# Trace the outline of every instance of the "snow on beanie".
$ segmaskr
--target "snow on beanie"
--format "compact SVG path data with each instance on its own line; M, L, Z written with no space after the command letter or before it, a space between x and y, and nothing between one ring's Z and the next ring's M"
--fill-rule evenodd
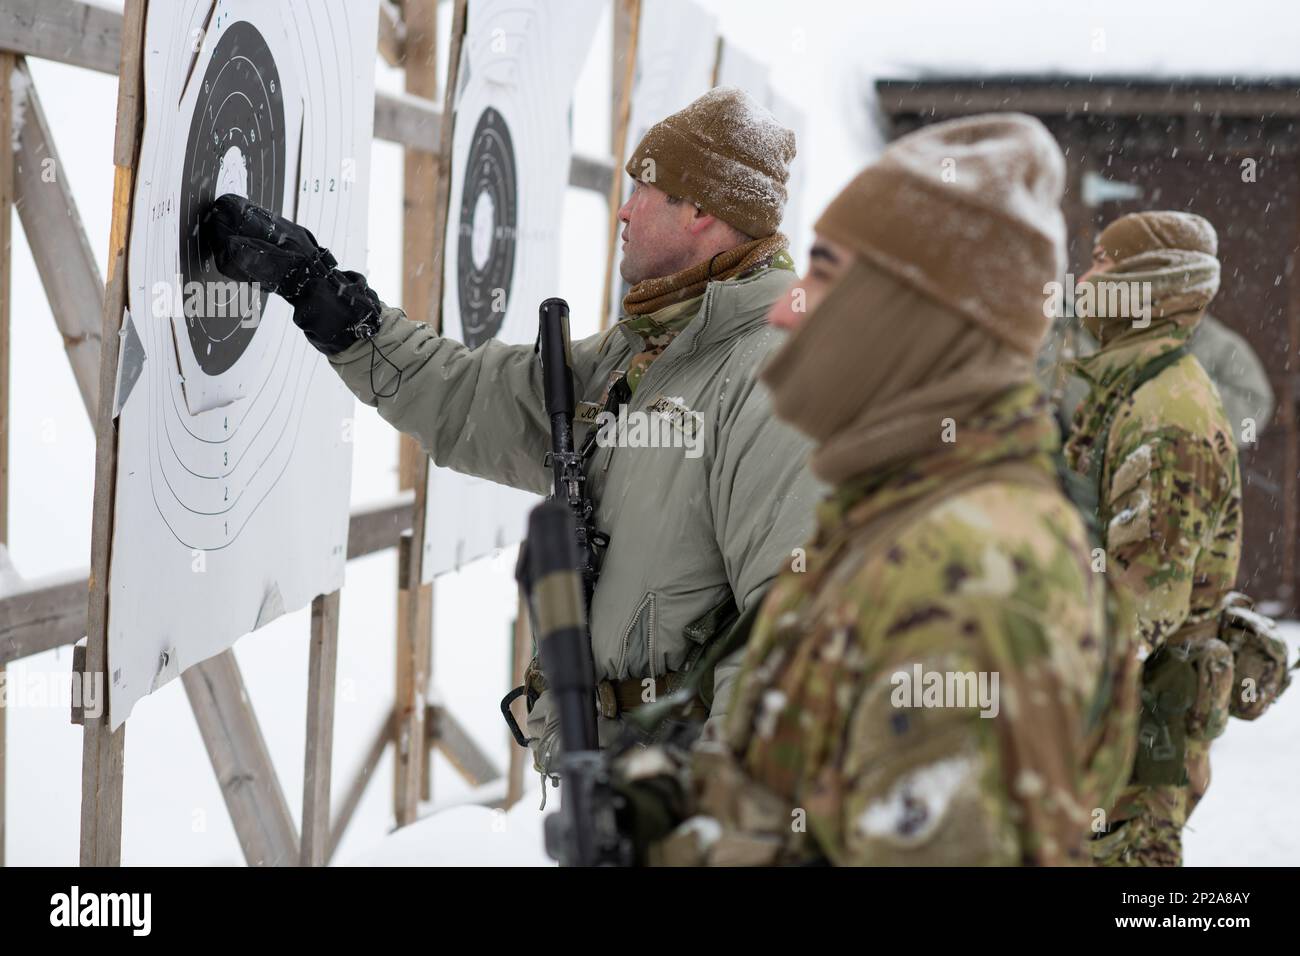
M707 212L754 238L770 237L779 228L786 200L789 165L796 153L795 135L742 91L733 87L718 87L648 129L625 167L629 175L654 185L674 197L688 199Z
M928 297L950 307L1025 354L1035 354L1048 327L1045 286L1065 273L1065 222L1060 208L1065 176L1064 158L1054 139L1038 120L1023 114L1005 113L962 118L925 127L892 143L835 198L816 224L816 231L890 273Z
M1177 211L1146 211L1123 216L1109 224L1098 237L1097 243L1111 260L1119 262L1143 253L1160 250L1179 250L1217 256L1218 247L1216 230L1210 222L1199 215Z

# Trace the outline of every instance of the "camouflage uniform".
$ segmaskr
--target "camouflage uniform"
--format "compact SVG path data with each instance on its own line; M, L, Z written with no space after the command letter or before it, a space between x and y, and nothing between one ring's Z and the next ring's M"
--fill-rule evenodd
M1196 326L1188 345L1219 392L1230 424L1241 447L1241 426L1248 419L1254 422L1256 436L1263 432L1272 419L1276 404L1274 392L1263 363L1245 338L1212 315L1206 314ZM1097 347L1095 340L1079 327L1078 319L1062 314L1055 319L1038 361L1038 379L1061 407L1063 420L1068 423L1089 392L1088 382L1074 375L1075 359L1094 353Z
M1215 624L1224 597L1235 581L1241 550L1241 496L1237 452L1218 392L1195 357L1189 353L1133 391L1134 381L1145 366L1186 342L1191 329L1160 323L1145 331L1126 334L1076 364L1078 372L1090 385L1090 396L1077 411L1066 451L1070 466L1087 474L1107 420L1111 420L1100 478L1100 516L1110 575L1134 600L1142 656L1147 660L1142 739L1138 760L1159 760L1160 732L1148 732L1149 720L1159 688L1152 685L1156 651L1166 646L1187 646L1195 658L1203 649L1217 653L1200 671L1200 680L1217 684L1210 692L1200 694L1186 734L1185 783L1176 779L1153 786L1130 785L1110 814L1110 823L1128 822L1092 845L1099 862L1128 865L1178 865L1181 861L1181 828L1209 784L1208 741L1223 731L1232 670L1216 647Z
M1106 579L1091 570L1084 523L1060 489L1053 459L1060 440L1040 390L1023 384L1003 394L945 450L895 464L839 486L821 506L804 573L789 569L779 577L751 637L721 746L697 748L692 771L696 813L654 851L657 862L728 864L796 863L821 858L837 864L1086 864L1089 825L1126 779L1132 755L1136 666L1132 648L1109 636ZM897 701L900 673L999 674L998 714L982 719L979 707L912 706L916 699Z

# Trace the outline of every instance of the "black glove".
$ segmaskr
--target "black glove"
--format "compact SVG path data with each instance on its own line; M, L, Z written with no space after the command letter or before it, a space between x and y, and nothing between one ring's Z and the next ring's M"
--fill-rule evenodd
M265 290L279 294L294 306L293 318L313 346L327 355L337 354L362 338L371 338L378 331L381 302L359 273L339 271L334 256L318 244L311 232L235 194L226 194L216 199L202 215L201 237L212 253L215 266L224 275L237 281L257 283Z

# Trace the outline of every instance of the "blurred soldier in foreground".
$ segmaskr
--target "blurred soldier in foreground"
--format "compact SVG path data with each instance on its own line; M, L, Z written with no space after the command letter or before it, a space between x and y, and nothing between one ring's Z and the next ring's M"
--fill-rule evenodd
M1075 414L1067 460L1097 488L1109 575L1134 599L1143 666L1143 709L1133 781L1109 815L1109 831L1092 842L1095 859L1106 864L1181 865L1181 829L1209 783L1208 742L1223 731L1231 702L1233 663L1231 651L1218 637L1218 616L1237 575L1241 549L1241 498L1237 451L1219 393L1186 344L1220 286L1216 231L1203 217L1178 212L1150 212L1125 216L1108 226L1098 238L1092 270L1081 280L1079 315L1101 349L1077 362L1078 374L1089 384L1089 395Z
M763 372L778 413L815 441L812 468L833 490L820 507L805 565L780 575L751 635L722 742L700 744L687 767L656 751L631 754L623 768L636 822L638 786L664 792L667 778L683 786L682 824L649 851L652 863L765 864L810 862L919 865L1086 864L1089 826L1126 779L1132 753L1137 664L1102 575L1094 571L1085 521L1061 489L1058 430L1034 375L1034 358L1047 327L1041 290L1063 266L1063 156L1043 125L1025 115L1003 114L938 124L898 140L835 199L818 222L809 276L772 311L771 322L795 331Z

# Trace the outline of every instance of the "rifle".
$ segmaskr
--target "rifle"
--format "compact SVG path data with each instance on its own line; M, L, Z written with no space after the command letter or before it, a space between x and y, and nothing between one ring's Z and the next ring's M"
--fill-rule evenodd
M571 360L568 303L561 298L548 298L539 305L539 334L537 347L542 367L545 407L551 423L552 447L545 462L553 469L553 499L566 504L573 515L585 606L588 610L598 574L597 548L607 546L609 538L595 529L593 502L585 491L586 476L583 467L583 455L574 449L573 420L575 409L575 394Z
M594 717L594 680L582 587L582 564L573 513L564 503L552 498L535 508L529 518L527 541L516 575L528 602L537 638L542 668L559 717L562 751L558 765L563 783L560 810L545 819L546 850L550 856L566 866L629 865L633 857L629 842L619 834L616 810L620 800L611 788L607 762L600 751Z
M571 515L585 621L597 580L599 559L596 550L608 546L609 536L596 530L593 504L586 492L586 476L583 468L584 454L575 450L573 435L575 400L569 333L569 307L565 300L555 297L544 300L539 307L539 331L536 349L541 362L545 408L550 421L552 447L545 462L553 470L553 489L550 499L566 507ZM530 691L526 684L510 691L501 701L501 710L516 741L521 747L528 747L528 741L509 709L512 702ZM596 715L593 702L584 718L594 739L596 732ZM521 580L528 560L526 542L520 552L517 575ZM588 634L585 654L590 668L595 671ZM593 688L591 702L595 700Z

